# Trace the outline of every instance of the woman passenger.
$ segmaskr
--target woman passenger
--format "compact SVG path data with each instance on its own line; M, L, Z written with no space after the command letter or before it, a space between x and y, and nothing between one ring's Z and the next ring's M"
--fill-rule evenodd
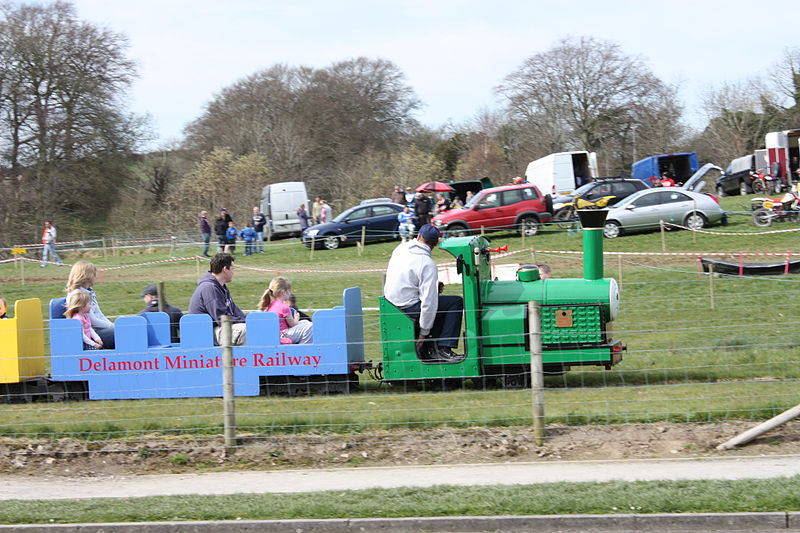
M67 295L66 307L70 309L74 304L73 299L74 295L80 292L88 294L90 298L90 312L91 326L100 337L104 348L113 349L115 345L114 336L114 324L106 318L100 309L93 286L96 280L97 272L95 265L85 260L80 260L73 265L70 271L66 287Z

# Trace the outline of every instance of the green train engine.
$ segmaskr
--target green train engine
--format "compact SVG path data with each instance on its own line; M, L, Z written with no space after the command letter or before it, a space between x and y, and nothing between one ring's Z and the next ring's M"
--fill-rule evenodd
M619 289L616 280L603 277L603 239L602 230L607 212L603 210L586 210L579 213L583 230L583 279L540 279L538 269L521 267L517 272L517 280L504 281L491 279L489 241L482 236L447 238L439 246L456 257L457 272L462 276L464 307L464 359L454 361L423 361L416 352L414 322L384 298L380 298L380 322L383 353L382 369L384 381L397 382L424 380L479 380L484 383L495 381L506 387L526 386L529 382L530 358L528 301L540 302L544 370L550 373L564 372L577 365L596 365L609 369L621 360L622 343L612 339L610 323L616 318L619 307Z

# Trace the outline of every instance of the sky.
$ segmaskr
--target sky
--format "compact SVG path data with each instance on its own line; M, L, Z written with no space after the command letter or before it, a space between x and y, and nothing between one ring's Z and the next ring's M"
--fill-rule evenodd
M151 149L181 139L184 126L201 115L206 104L223 89L250 74L276 64L317 67L360 56L386 59L398 66L424 106L414 116L424 124L435 128L450 122L461 125L483 110L502 107L493 89L528 57L548 50L564 36L589 36L618 43L625 54L640 56L659 79L678 86L688 122L698 127L705 123L699 109L703 94L718 83L765 75L769 67L778 61L787 47L800 47L796 24L800 17L798 0L773 0L768 4L775 22L767 26L766 13L759 13L759 3L739 0L603 1L564 0L490 1L466 0L73 0L79 17L128 36L130 58L137 62L139 76L127 96L131 112L149 115L156 135Z

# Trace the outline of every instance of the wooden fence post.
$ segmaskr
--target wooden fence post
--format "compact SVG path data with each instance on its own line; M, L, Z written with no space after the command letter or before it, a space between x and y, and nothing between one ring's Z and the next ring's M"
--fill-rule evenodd
M531 363L530 367L532 399L534 440L535 444L540 446L544 443L545 431L544 396L541 326L540 306L538 302L532 301L528 302L530 351Z

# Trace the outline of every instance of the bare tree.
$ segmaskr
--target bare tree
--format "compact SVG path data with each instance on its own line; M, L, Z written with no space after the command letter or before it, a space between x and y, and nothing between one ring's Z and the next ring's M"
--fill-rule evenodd
M97 216L105 211L113 204L120 181L126 174L125 162L141 133L141 123L124 112L121 97L135 75L134 63L125 56L127 42L124 36L77 19L73 5L57 1L50 4L7 4L0 7L0 152L5 173L17 181L20 190L19 201L12 207L17 224L31 224L31 216L67 214ZM87 190L96 190L98 194L87 194Z
M420 105L410 87L406 85L401 71L392 62L364 57L336 63L323 69L277 65L249 76L225 89L210 102L202 116L188 126L186 146L192 150L207 151L217 147L226 147L236 154L260 153L266 155L278 181L303 179L317 192L328 196L333 193L332 177L344 175L359 165L359 159L367 154L386 151L399 144L412 122L410 113Z
M509 117L517 132L524 136L541 138L539 151L581 150L600 151L613 160L608 165L611 170L620 171L630 163L629 137L619 133L634 130L642 137L652 123L653 113L664 113L674 126L665 142L677 142L676 134L682 130L679 123L680 108L676 102L674 89L667 86L652 73L641 58L624 54L617 44L588 37L564 38L549 50L530 57L497 88L497 92L507 99Z
M769 71L772 92L765 97L783 111L783 125L786 129L800 127L800 48L787 48L784 52L782 57Z

